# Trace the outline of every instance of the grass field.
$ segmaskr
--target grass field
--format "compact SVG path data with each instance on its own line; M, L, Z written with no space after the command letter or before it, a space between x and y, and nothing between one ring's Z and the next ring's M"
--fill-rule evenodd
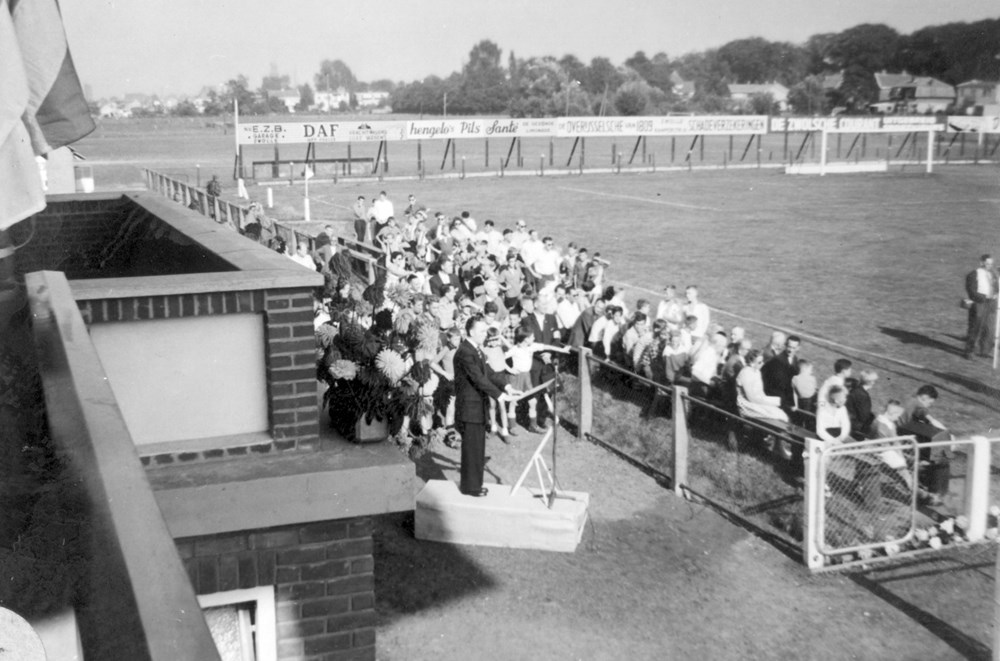
M807 140L807 133L761 135L759 142L749 136L708 136L695 142L691 136L634 138L588 138L576 145L574 139L523 138L518 146L506 138L453 140L453 149L446 152L446 140L391 142L381 157L388 161L388 176L416 176L421 166L428 176L498 174L503 161L505 171L513 175L579 169L582 154L585 168L611 170L620 162L623 172L706 167L774 168L789 160L817 162L819 158L819 134ZM134 166L149 167L197 183L199 164L205 182L213 172L225 181L233 177L236 150L231 117L228 126L222 118L168 118L101 121L96 131L73 147L92 163L99 186L141 185L142 180ZM916 169L926 154L926 135L908 137L903 134L840 134L830 137L828 157L831 161L849 160L907 162ZM972 137L939 134L935 148L937 162L1000 159L1000 136L986 136L982 146ZM255 171L253 161L271 161L276 151L272 145L244 147L244 177L248 180L272 181L271 167L260 164ZM307 145L282 145L279 150L280 159L297 163L294 169L287 164L280 166L278 179L300 178ZM371 122L372 116L264 117L265 122L338 121ZM374 159L380 155L378 142L351 144L350 157L357 159ZM347 144L318 144L316 159L348 157ZM317 163L317 174L322 178L333 178L335 164ZM365 165L358 163L351 166L353 175L364 174ZM414 117L391 116L377 119L410 119Z
M909 396L921 382L935 383L942 392L938 416L961 436L1000 431L1000 383L986 360L965 361L960 355L966 315L958 306L965 274L975 266L979 254L1000 248L995 234L1000 213L1000 171L995 165L940 167L930 178L913 168L888 174L792 178L773 169L425 180L310 183L312 215L346 231L350 203L385 188L398 206L411 191L421 203L451 214L464 209L505 226L520 218L564 244L572 239L611 260L610 280L625 289L627 299L655 298L665 284L697 284L718 321L745 325L760 346L774 325L803 335L803 354L817 363L818 377L825 378L835 358L844 355L882 374L872 396L876 403ZM482 549L455 551L415 542L394 520L381 527L376 541L380 608L380 658L460 658L466 618L495 629L493 658L527 655L527 641L578 657L614 658L614 651L630 650L637 659L656 652L660 639L643 628L667 620L677 658L801 658L813 630L825 646L813 658L918 658L978 657L989 642L989 568L981 559L879 574L855 580L806 577L798 564L727 529L725 522L686 515L683 507L633 470L594 466L615 458L580 447L568 451L561 471L595 496L594 539L571 560ZM192 163L201 163L203 176L215 168L224 182L232 167L232 138L219 127L173 126L147 134L106 131L82 142L79 149L94 159L98 187L122 188L141 184L141 165L196 179ZM275 187L277 217L301 218L301 185ZM524 464L495 448L493 468L506 479ZM397 594L396 582L411 578L415 566L428 577ZM647 580L650 567L670 581L669 590ZM463 585L433 585L457 576ZM263 200L263 188L251 187L251 195ZM525 636L534 624L547 633ZM442 466L458 457L446 451ZM712 622L720 614L731 627ZM552 643L574 641L567 649Z
M628 298L656 298L666 283L699 285L703 297L724 324L740 323L753 329L758 343L764 343L772 325L803 334L806 355L817 361L821 379L827 375L834 359L840 355L871 364L883 374L875 399L906 398L921 380L937 384L945 393L939 403L957 434L986 433L999 428L997 377L984 360L966 361L960 356L966 321L960 307L965 273L975 267L979 254L1000 248L996 230L1000 204L1000 170L993 166L950 166L929 177L916 173L795 178L771 170L418 181L310 184L313 219L347 220L349 204L360 194L370 197L384 187L398 203L412 191L423 205L453 213L467 208L479 219L492 218L505 227L521 217L562 244L572 240L599 252L613 263L608 278L625 289ZM292 216L301 203L302 188L275 188L277 215Z

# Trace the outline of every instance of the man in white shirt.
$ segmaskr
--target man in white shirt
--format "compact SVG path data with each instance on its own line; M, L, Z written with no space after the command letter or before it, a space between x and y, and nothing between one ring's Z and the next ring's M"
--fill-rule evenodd
M994 330L998 287L997 275L994 269L994 261L990 255L984 253L980 260L980 267L966 275L965 285L967 296L970 301L968 316L968 330L965 347L965 359L971 359L974 350L980 355L988 357L992 355L992 335Z
M692 396L704 398L708 396L710 388L714 385L718 373L719 359L726 346L728 339L724 333L716 333L710 338L702 338L700 342L696 343L690 356L691 372L692 379L690 389Z
M692 337L694 340L705 337L710 323L710 311L706 304L699 302L698 295L699 297L697 286L691 285L687 287L685 292L687 303L684 307L684 313L688 316L692 315L698 318L698 323L692 333Z
M555 290L557 303L555 312L560 328L568 330L573 327L581 312L581 309L575 297L568 296L564 285L558 285Z
M519 251L529 236L526 228L526 224L523 219L519 219L516 224L516 228L510 238L511 245Z
M676 297L676 287L673 285L667 285L664 291L664 300L660 301L657 307L656 318L667 321L669 330L679 330L683 324L685 315L683 307Z
M388 200L386 191L381 191L377 200L374 201L372 209L374 214L374 218L376 222L383 225L387 222L389 218L394 216L394 208L392 202Z
M496 230L494 220L488 219L484 223L484 228L476 236L477 240L486 240L489 250L493 254L497 254L499 248L503 238L500 232ZM506 247L502 253L506 256Z
M303 241L296 244L296 251L294 255L289 255L290 259L301 265L314 271L316 271L316 264L308 250L308 244Z
M542 289L551 283L555 283L558 277L559 267L561 260L561 256L556 248L552 237L546 236L542 242L542 248L538 253L533 263L529 265L538 282L538 288Z

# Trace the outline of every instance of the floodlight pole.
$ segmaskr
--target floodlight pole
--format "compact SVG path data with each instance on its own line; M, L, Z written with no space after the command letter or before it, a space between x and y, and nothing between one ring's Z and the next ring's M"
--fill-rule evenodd
M1000 294L997 297L997 306L995 312L994 344L993 349L993 360L992 367L994 371L998 369L998 359L1000 359ZM994 274L994 290L996 289L997 279Z

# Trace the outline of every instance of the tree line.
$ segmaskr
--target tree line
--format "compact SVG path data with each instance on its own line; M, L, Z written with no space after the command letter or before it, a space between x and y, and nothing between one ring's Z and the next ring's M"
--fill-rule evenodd
M614 114L630 115L675 112L719 112L732 110L727 84L779 82L789 88L789 103L795 113L827 113L835 107L862 113L879 97L873 73L884 71L930 76L953 85L973 79L996 80L1000 77L1000 18L970 23L956 23L925 27L906 36L883 24L862 24L837 33L815 34L803 44L770 41L757 37L734 40L722 46L673 58L661 51L650 57L640 50L617 66L605 57L595 57L586 65L573 55L519 58L511 51L504 66L499 45L487 40L474 45L462 70L443 78L433 76L396 87L391 102L395 112L442 114L508 113L514 116ZM679 94L677 80L694 82L693 95ZM829 88L826 75L841 74L840 87ZM755 103L752 112L773 110Z
M576 55L519 57L512 51L505 57L499 45L487 39L474 44L462 69L444 77L434 75L409 83L384 80L361 82L343 60L323 60L312 82L299 86L301 110L308 110L314 103L315 91L334 91L341 87L351 93L370 90L391 92L390 104L394 112L429 115L500 114L521 117L572 115L633 115L684 112L734 112L727 84L779 82L790 89L788 101L793 113L826 114L836 107L849 112L864 112L879 96L873 73L884 71L930 76L953 85L973 79L996 81L1000 76L1000 18L981 21L930 26L905 35L883 24L861 24L838 33L815 34L802 44L771 41L758 37L734 40L722 46L672 58L662 51L650 57L641 50L617 65L605 57L595 57L585 64ZM210 93L204 114L218 114L232 107L233 98L239 100L242 114L285 112L285 105L271 93L288 77L265 77L261 89L253 91L242 74L227 82L223 91ZM763 114L775 111L773 99L759 94L745 110ZM174 111L185 115L197 112L185 102ZM830 87L829 74L839 74L840 86ZM682 81L693 83L693 89L677 86Z

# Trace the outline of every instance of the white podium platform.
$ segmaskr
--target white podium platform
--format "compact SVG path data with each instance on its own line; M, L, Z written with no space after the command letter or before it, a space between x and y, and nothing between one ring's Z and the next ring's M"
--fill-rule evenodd
M443 480L429 480L417 496L415 511L415 535L418 539L459 544L532 549L573 553L582 537L588 514L589 494L581 492L559 491L550 510L547 505L547 495L540 490L521 487L512 495L512 487L508 485L488 484L489 494L483 497L472 497L461 494L454 482Z

